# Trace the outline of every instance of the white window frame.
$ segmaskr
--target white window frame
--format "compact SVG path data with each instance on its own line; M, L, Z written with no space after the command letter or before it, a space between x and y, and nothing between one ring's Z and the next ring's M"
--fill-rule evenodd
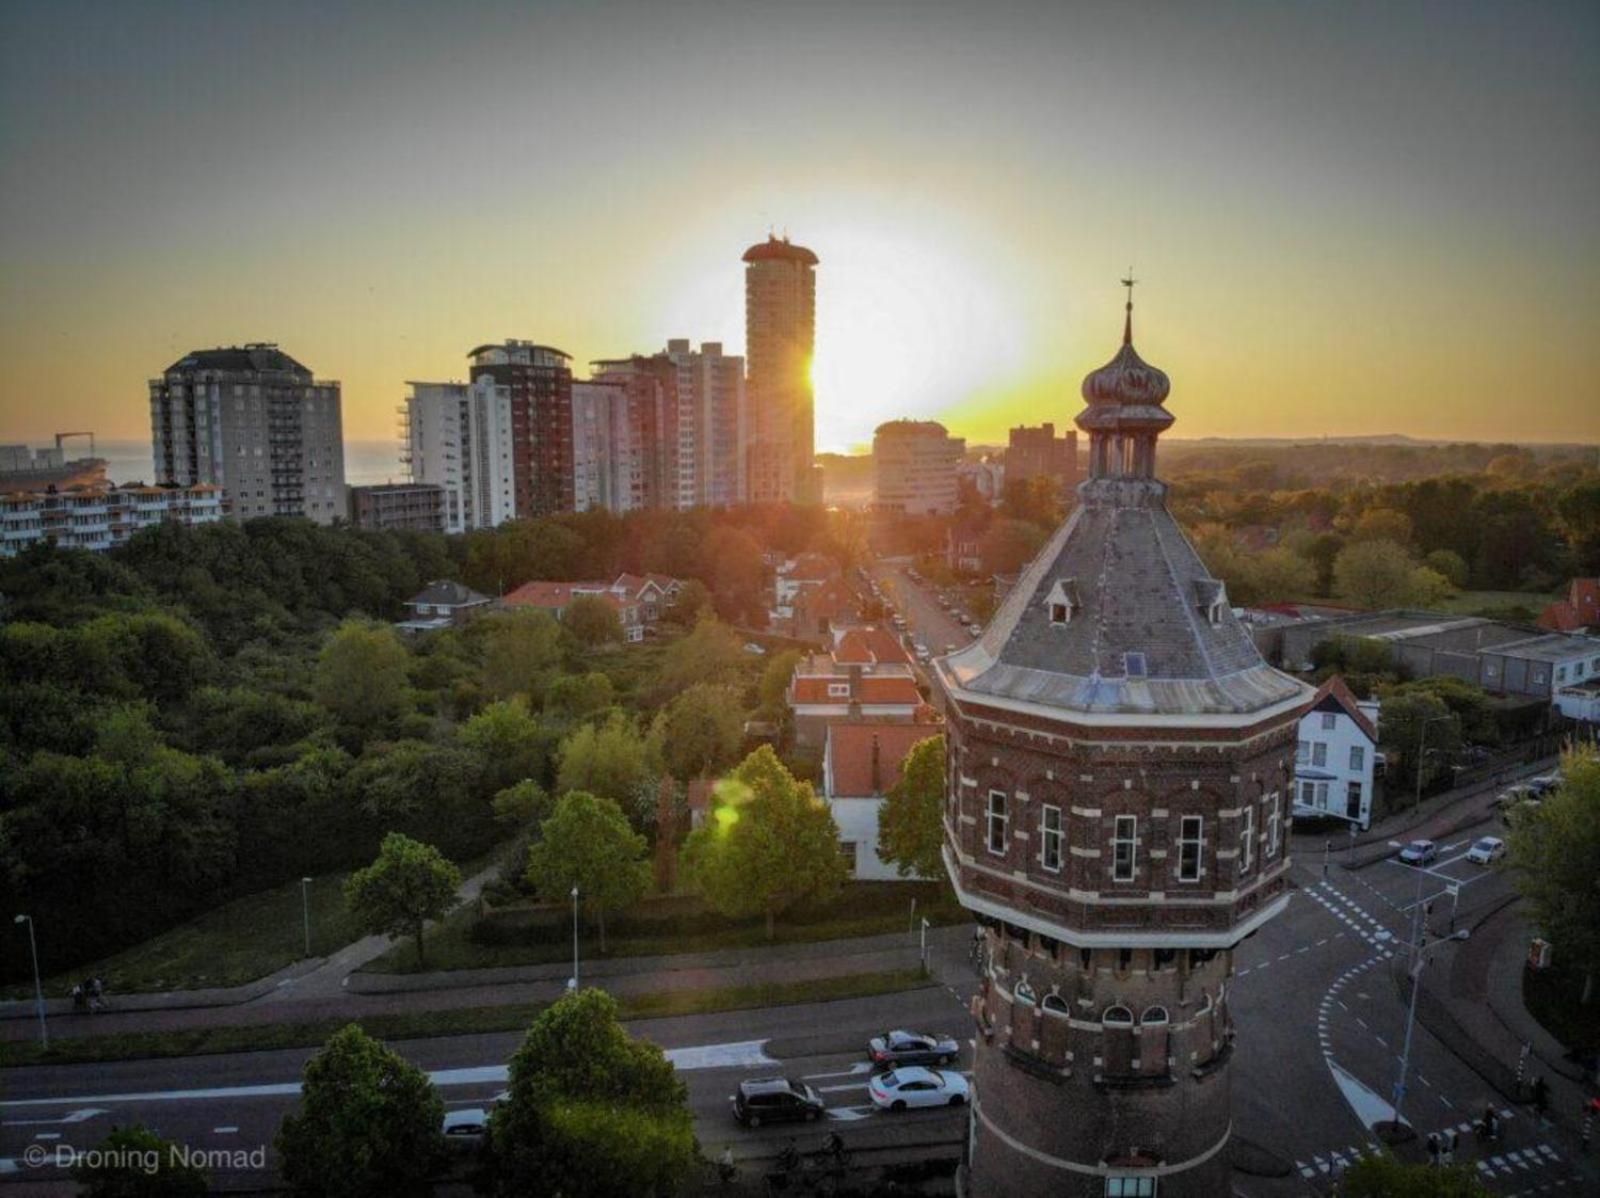
M1350 748L1349 769L1353 771L1362 771L1365 767L1365 747L1361 745L1352 745Z
M1327 761L1327 742L1315 741L1312 745L1312 765L1316 767L1326 767Z
M1241 814L1240 847L1240 872L1245 873L1253 868L1255 853L1255 807L1253 803L1246 803L1242 808Z
M1177 862L1177 881L1189 883L1200 882L1204 873L1204 818L1200 815L1185 815L1180 817ZM1186 852L1193 850L1192 872L1186 868Z
M1273 859L1277 857L1280 844L1281 823L1282 815L1277 793L1267 796L1268 811L1267 816L1267 843L1264 855L1266 859Z
M1006 853L1009 822L1009 814L1007 808L1008 797L1005 792L997 789L991 789L988 793L988 802L986 810L985 839L985 848L992 854L1003 857ZM996 842L997 820L999 848L995 847ZM996 799L999 799L998 812L996 808Z
M1337 723L1337 714L1332 712L1323 712L1321 715L1321 728L1325 731L1331 731L1336 729Z
M1046 805L1041 807L1040 826L1040 864L1046 871L1058 873L1062 870L1064 830L1062 818L1062 809L1058 806Z
M828 683L828 694L830 698L848 698L850 694L850 685L847 681L846 683Z
M1118 882L1132 882L1137 876L1138 822L1137 815L1118 815L1114 817L1112 841L1112 880ZM1127 870L1124 875L1119 855L1123 846L1127 846Z

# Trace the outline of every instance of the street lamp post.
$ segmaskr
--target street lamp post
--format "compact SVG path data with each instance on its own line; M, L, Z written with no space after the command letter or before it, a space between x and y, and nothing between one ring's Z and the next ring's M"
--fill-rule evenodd
M573 904L573 957L572 988L575 993L579 986L579 943L578 916L579 888L575 884L570 892Z
M312 954L311 941L311 929L309 911L309 888L312 878L308 876L302 878L303 919L305 956L309 958Z
M1403 1124L1402 1107L1404 1101L1414 1027L1417 998L1426 961L1426 953L1428 949L1450 941L1466 940L1470 934L1466 928L1450 936L1427 945L1416 946L1415 963L1408 971L1411 979L1411 992L1408 1005L1406 1028L1393 1101L1393 1120L1396 1130Z
M42 1049L49 1050L48 1032L42 988L42 977L40 971L34 926L31 916L24 914L17 914L14 920L15 924L27 923L31 955L35 978L36 1008L40 1030Z

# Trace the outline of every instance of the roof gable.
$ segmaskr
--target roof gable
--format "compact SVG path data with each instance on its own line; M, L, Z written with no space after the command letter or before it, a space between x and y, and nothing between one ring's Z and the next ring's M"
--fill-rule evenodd
M1377 731L1370 718L1360 709L1359 702L1342 677L1336 674L1325 681L1313 697L1309 710L1324 712L1332 711L1341 712L1351 718L1369 739L1376 743Z
M830 797L875 797L883 795L900 780L906 759L914 745L942 733L942 727L927 724L841 723L829 725L825 755L824 793ZM874 786L873 748L877 750L877 782Z

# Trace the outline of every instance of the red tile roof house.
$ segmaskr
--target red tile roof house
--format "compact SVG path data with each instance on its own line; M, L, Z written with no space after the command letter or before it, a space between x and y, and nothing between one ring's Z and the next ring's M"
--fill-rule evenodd
M831 658L838 666L859 665L868 673L903 673L911 676L913 670L911 659L895 634L887 629L874 626L860 626L835 630L835 638Z
M914 677L906 675L882 675L865 673L860 666L847 666L839 673L812 675L795 674L786 696L794 719L795 738L797 746L814 749L824 745L828 724L841 720L873 719L886 722L911 723L923 701Z
M888 791L900 780L906 758L915 745L942 732L941 725L868 722L842 722L828 726L823 765L823 791L840 831L841 852L851 864L852 876L861 879L900 879L896 867L883 861L878 852L879 816Z
M560 582L534 581L526 583L505 595L500 601L502 607L509 610L532 608L547 611L559 621L573 599L583 596L596 596L615 608L622 626L624 640L630 644L643 640L645 629L641 606L637 600L622 598L605 582Z
M837 579L840 573L839 567L829 557L815 553L805 553L794 559L778 564L773 581L773 606L768 620L775 629L789 629L795 617L794 605L797 596L804 590L818 587Z
M680 580L664 574L652 573L641 575L622 573L611 585L611 590L622 598L636 601L640 606L642 619L647 629L654 628L665 611L675 603L683 584Z
M1575 578L1570 581L1568 597L1549 605L1538 618L1538 625L1550 631L1570 633L1591 629L1600 629L1600 578Z

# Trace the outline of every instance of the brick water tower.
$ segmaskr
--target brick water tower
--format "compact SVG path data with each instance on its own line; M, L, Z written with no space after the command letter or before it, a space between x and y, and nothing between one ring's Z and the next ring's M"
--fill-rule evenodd
M1130 288L1122 349L1084 380L1078 426L1089 436L1089 473L1074 511L1025 571L978 642L936 663L949 703L945 861L959 898L986 930L988 965L974 1009L979 1022L969 1143L969 1192L977 1198L1147 1196L1208 1198L1229 1193L1231 981L1234 948L1287 905L1291 774L1298 717L1312 689L1265 664L1226 596L1166 509L1166 486L1155 477L1157 439L1174 421L1163 407L1170 380L1134 352Z

